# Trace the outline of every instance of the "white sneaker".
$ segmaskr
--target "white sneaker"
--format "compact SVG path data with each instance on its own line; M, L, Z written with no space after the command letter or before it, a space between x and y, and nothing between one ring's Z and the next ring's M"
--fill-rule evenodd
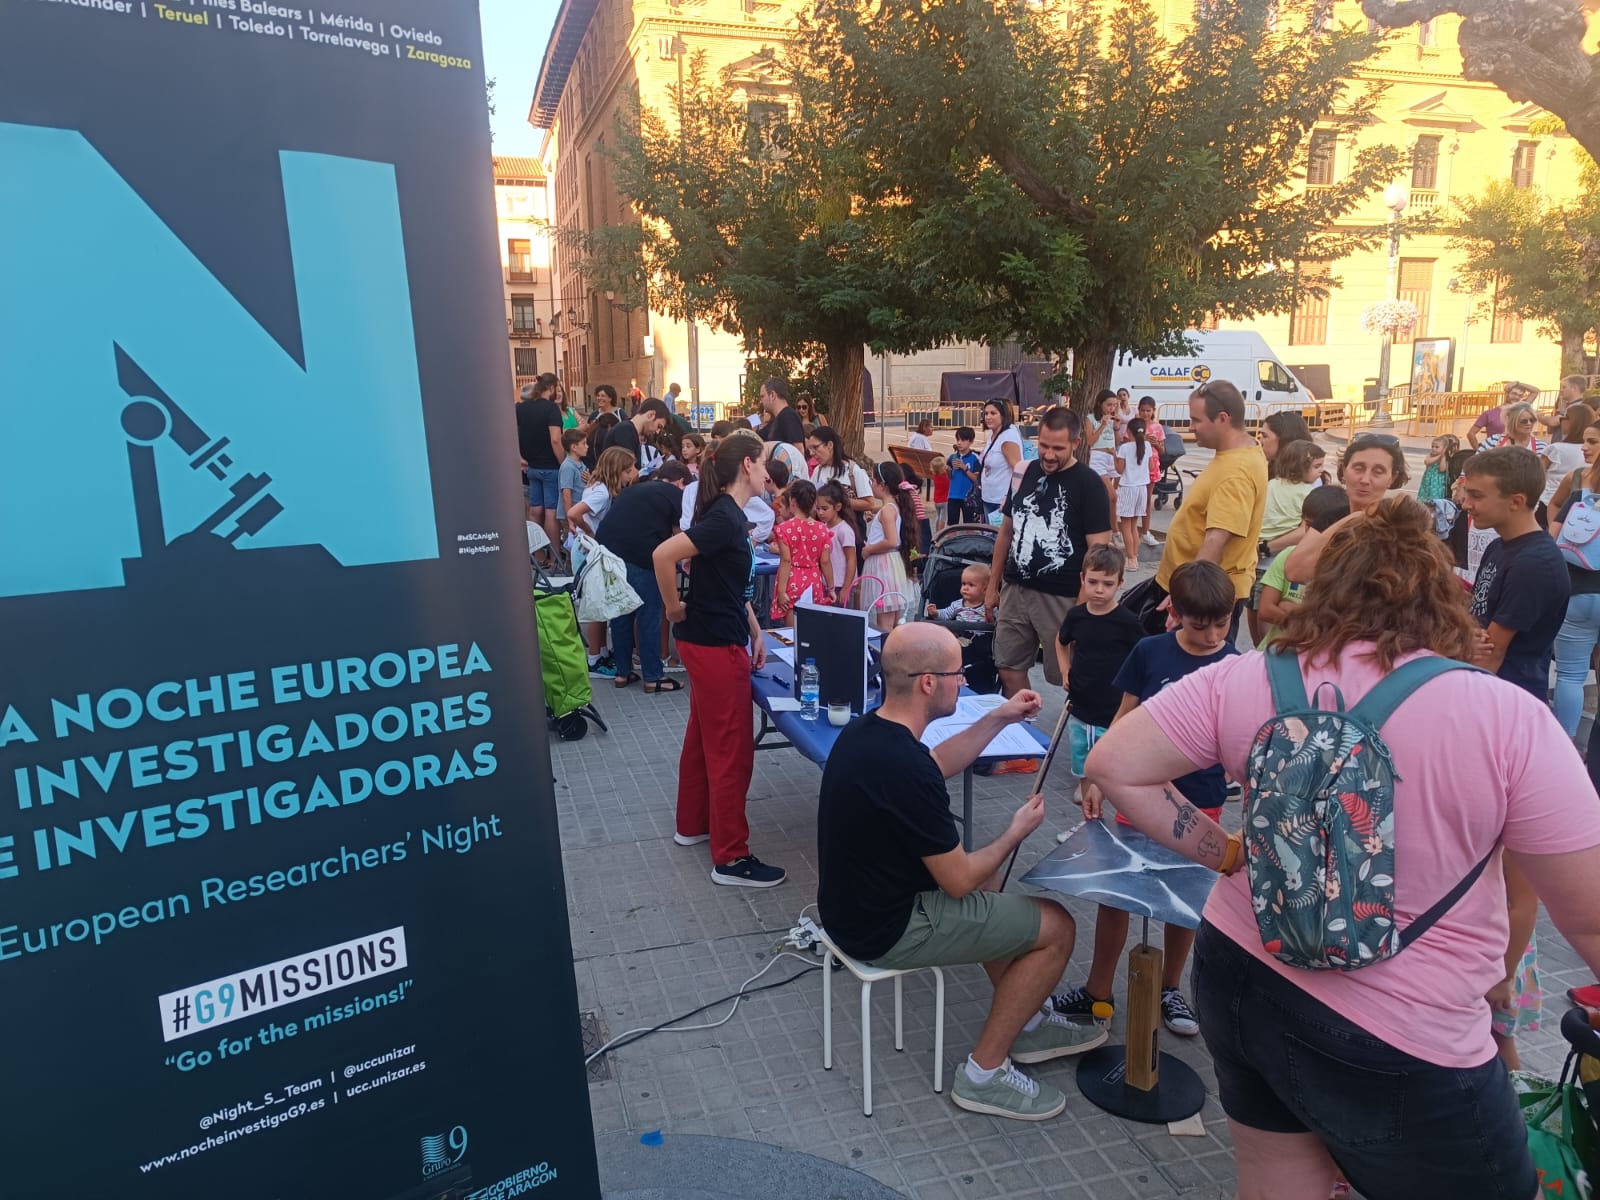
M685 835L675 831L673 838L676 844L680 846L693 846L709 841L709 833L696 835Z
M1161 545L1151 531L1146 531L1141 540L1143 545L1151 547L1155 547Z

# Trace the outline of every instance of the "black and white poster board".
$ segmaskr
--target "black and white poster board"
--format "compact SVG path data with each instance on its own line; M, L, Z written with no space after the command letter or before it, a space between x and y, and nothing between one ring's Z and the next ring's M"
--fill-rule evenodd
M530 591L477 4L464 0L353 0L335 10L247 0L21 2L0 5L0 821L0 1022L10 1035L0 1071L0 1194L90 1200L501 1200L599 1194Z
M795 607L794 694L799 698L801 669L808 658L815 660L819 675L819 700L821 705L846 704L855 715L866 711L868 660L868 614L864 611L842 608L802 604Z

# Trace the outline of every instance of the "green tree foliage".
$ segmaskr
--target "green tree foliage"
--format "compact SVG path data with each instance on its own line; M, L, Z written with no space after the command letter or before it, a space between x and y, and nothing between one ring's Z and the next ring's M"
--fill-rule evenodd
M1500 306L1542 324L1541 333L1560 340L1563 374L1584 374L1583 340L1588 333L1600 329L1600 173L1590 159L1584 165L1580 194L1567 204L1554 204L1533 189L1517 189L1508 181L1494 181L1481 196L1461 202L1459 216L1451 227L1453 248L1463 255L1467 282L1495 297Z
M637 108L619 124L612 168L618 189L631 200L639 221L599 228L575 239L585 257L584 272L592 286L614 289L630 302L650 305L680 319L690 316L741 337L749 356L826 364L830 420L854 451L862 447L861 399L865 344L907 352L947 341L961 332L959 287L946 286L935 263L906 254L904 207L867 198L865 182L872 166L843 143L830 92L793 79L775 52L769 57L782 99L749 97L709 72L702 55L694 56L668 112Z
M991 337L1011 333L1030 350L1075 355L1074 400L1080 406L1107 382L1117 348L1148 354L1176 349L1182 333L1215 312L1236 319L1291 308L1300 261L1334 262L1382 232L1334 224L1397 172L1401 154L1390 146L1366 146L1332 186L1304 190L1309 132L1317 121L1336 121L1350 139L1366 120L1377 93L1355 75L1380 40L1363 29L1333 27L1312 0L1200 0L1193 30L1169 42L1151 4L1006 0L823 0L800 32L805 56L832 88L847 144L872 167L866 196L872 204L901 204L912 214L906 244L937 258L946 277L974 285L980 297L967 316L968 330Z

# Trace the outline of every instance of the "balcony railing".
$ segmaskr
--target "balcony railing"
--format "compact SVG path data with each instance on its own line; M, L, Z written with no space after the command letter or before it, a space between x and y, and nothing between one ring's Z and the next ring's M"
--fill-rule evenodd
M1412 189L1409 193L1409 206L1418 211L1433 211L1440 205L1441 199L1440 194L1437 190L1421 189Z

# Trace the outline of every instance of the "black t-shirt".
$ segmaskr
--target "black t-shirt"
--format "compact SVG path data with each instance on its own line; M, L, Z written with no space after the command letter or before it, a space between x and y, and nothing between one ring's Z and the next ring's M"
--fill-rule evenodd
M1228 643L1213 655L1199 656L1188 653L1178 643L1176 630L1142 639L1133 649L1112 683L1117 691L1134 695L1142 705L1169 684L1207 666L1239 653L1235 645ZM1190 773L1173 781L1179 792L1199 808L1216 809L1224 804L1226 796L1226 775L1219 764Z
M786 404L761 430L762 440L768 442L776 441L800 444L805 444L805 434L803 424L799 415L793 407Z
M1123 693L1113 684L1127 657L1144 635L1138 616L1118 603L1110 612L1098 615L1091 613L1087 605L1078 605L1069 610L1059 632L1060 645L1073 647L1067 686L1072 715L1091 726L1108 727L1120 706Z
M620 447L629 451L635 456L635 466L639 464L641 447L638 432L631 419L625 419L607 432L602 444L602 450L614 447Z
M818 811L818 904L823 926L845 953L867 962L889 951L905 932L917 893L938 889L922 858L949 852L961 843L942 774L927 748L904 725L881 718L874 711L854 721L841 732L823 770Z
M624 488L613 500L596 534L597 541L633 566L648 569L653 567L652 556L656 548L678 531L683 495L682 490L669 482L647 481Z
M1087 536L1111 531L1110 505L1103 482L1093 470L1079 461L1053 473L1045 473L1039 461L1030 462L1016 491L1005 501L1004 512L1012 521L1011 545L1005 562L1004 579L1052 595L1074 597L1078 594Z
M753 551L745 514L729 495L719 495L705 514L693 522L687 534L699 553L691 560L685 619L674 628L679 641L708 646L747 645L751 633L744 606L752 594Z
M1508 540L1503 538L1490 543L1481 560L1472 595L1472 613L1484 629L1493 624L1515 631L1498 672L1499 677L1527 690L1545 703L1548 696L1550 667L1554 640L1563 623L1571 591L1567 565L1548 532L1537 530Z
M530 469L555 470L559 468L559 459L550 439L549 429L562 430L562 415L559 406L547 397L518 402L516 412L520 456L526 460Z

